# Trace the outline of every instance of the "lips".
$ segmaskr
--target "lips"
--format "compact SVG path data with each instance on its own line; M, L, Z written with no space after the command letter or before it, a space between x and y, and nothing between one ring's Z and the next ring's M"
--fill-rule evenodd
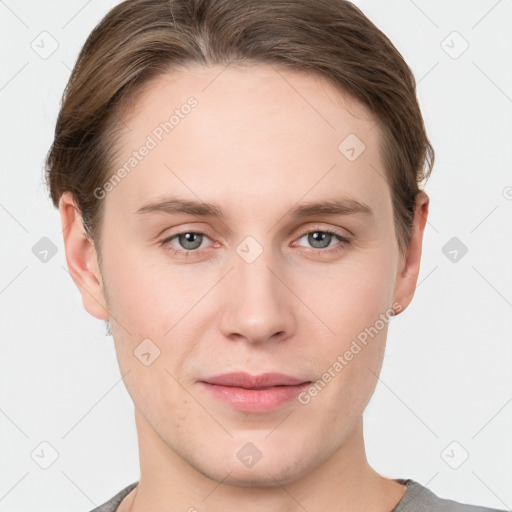
M242 372L236 372L210 377L199 382L200 386L211 396L233 408L239 411L254 413L265 413L273 411L291 403L297 397L300 392L310 385L311 381L306 381L302 379L279 373L268 373L257 375L252 375Z
M203 382L223 386L236 387L248 389L263 389L278 386L293 386L309 382L304 380L280 373L267 373L254 376L243 372L232 373L224 374L204 379Z

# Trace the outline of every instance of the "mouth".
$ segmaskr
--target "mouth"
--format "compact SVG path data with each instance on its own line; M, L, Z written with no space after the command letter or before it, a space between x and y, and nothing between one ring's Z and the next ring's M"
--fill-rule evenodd
M296 398L301 391L310 385L312 381L306 381L302 379L279 373L268 373L257 375L252 375L242 372L231 373L219 375L202 380L198 383L215 398L237 410L247 412L268 412L278 409Z

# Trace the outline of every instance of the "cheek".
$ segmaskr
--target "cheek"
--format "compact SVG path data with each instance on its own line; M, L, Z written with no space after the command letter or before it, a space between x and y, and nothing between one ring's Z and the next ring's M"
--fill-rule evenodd
M185 312L190 301L199 299L199 291L196 292L178 266L171 266L161 254L157 261L148 250L144 251L117 244L115 253L112 247L105 250L106 258L104 265L104 269L109 296L109 309L113 319L123 325L125 336L127 330L134 339L152 337L161 338ZM114 254L123 254L122 258L110 257Z
M187 368L187 362L196 351L203 323L211 320L212 310L205 311L200 303L206 292L218 278L209 271L195 272L192 265L171 265L164 255L130 248L127 244L112 244L105 251L103 268L109 300L110 321L119 365L123 374L128 372L127 387L132 383L131 393L136 395L153 389L152 396L147 399L156 400L159 393L155 390L165 389L164 382L174 383L171 376L166 370L180 380L182 376L177 374L177 369ZM122 254L123 258L116 258L114 254ZM143 362L153 361L146 367Z
M332 349L341 349L367 327L372 326L390 307L393 301L396 273L393 254L376 246L374 249L352 255L346 259L334 264L310 268L307 279L302 278L296 284L296 291L328 328L322 329L326 336L336 341Z
M328 327L330 331L321 326L323 335L319 337L315 349L309 349L308 360L314 361L319 381L317 394L323 396L314 407L322 408L321 404L339 403L338 414L328 414L329 425L332 421L338 421L345 415L355 415L363 410L374 390L383 360L388 325L391 318L395 275L394 255L382 247L367 252L338 265L330 267L328 273L322 269L309 276L302 288L305 302L313 305L314 311ZM311 328L304 324L304 330Z

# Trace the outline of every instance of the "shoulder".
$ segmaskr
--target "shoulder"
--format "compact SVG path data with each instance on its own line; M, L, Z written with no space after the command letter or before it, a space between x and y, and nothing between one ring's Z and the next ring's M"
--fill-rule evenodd
M493 509L472 505L460 503L452 500L441 498L419 483L410 479L400 481L407 484L407 489L405 494L392 512L506 512L503 510Z
M120 491L108 501L96 508L90 512L115 512L123 499L128 495L131 490L137 486L138 482L134 482Z

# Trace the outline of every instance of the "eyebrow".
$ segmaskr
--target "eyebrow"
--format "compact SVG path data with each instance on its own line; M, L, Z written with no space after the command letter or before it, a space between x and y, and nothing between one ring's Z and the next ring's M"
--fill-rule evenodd
M164 198L164 199L149 203L139 208L134 213L138 214L159 213L174 214L179 213L207 217L225 219L226 216L221 206L215 204L177 198ZM359 213L371 216L373 213L372 209L365 203L349 198L340 198L317 202L309 202L294 206L286 214L298 219L309 216L316 215L343 215Z

